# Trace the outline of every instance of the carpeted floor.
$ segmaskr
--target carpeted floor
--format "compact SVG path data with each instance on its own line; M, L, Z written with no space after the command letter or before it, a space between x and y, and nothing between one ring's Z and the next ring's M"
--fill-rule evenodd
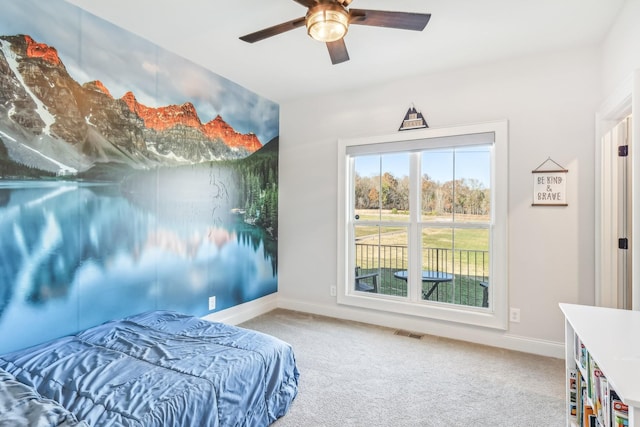
M283 310L276 310L244 323L240 326L268 333L292 344L300 372L299 392L288 414L274 423L274 427L338 427L353 426L416 427L423 426L542 427L565 426L564 361L425 335L419 338L396 335L396 330Z

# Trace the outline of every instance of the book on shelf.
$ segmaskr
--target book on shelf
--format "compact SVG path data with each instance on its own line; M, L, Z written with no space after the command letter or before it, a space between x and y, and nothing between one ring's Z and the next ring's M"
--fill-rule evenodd
M600 370L594 361L592 364L591 376L590 380L591 390L590 397L592 401L594 407L594 411L598 416L602 418L603 412L603 407L604 395L603 387L607 387L607 382L602 371Z
M576 417L576 421L579 426L583 426L585 422L585 407L590 407L587 394L587 383L580 370L577 373L577 383L576 385L577 389L576 396L577 400Z
M596 396L596 388L597 377L601 376L601 372L595 360L588 354L587 357L587 366L588 396L595 404Z
M593 414L589 415L589 426L592 427L604 427L604 425L600 422L600 418L598 418L596 414Z
M609 384L607 378L604 376L600 377L599 386L600 391L599 396L600 400L599 401L600 409L598 412L599 419L601 420L603 425L608 427L611 426L610 416L611 412L611 406Z
M583 418L582 427L591 427L590 419L593 417L591 416L595 417L593 407L590 405L585 405L583 408Z
M573 420L577 420L577 406L578 402L577 398L578 384L578 373L576 369L570 369L568 375L569 381L568 385L569 389L569 412Z
M613 426L618 427L625 427L629 425L628 414L628 405L624 404L622 401L613 390L610 391L611 399L611 419L614 423L613 422Z
M587 357L588 353L586 348L576 333L575 338L575 347L574 345L575 353L575 358L581 368L582 366L583 370L587 365Z

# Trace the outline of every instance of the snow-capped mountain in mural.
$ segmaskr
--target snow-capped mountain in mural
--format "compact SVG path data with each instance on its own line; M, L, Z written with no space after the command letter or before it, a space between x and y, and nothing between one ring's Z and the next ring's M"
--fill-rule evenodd
M120 163L137 169L157 166L191 164L220 160L243 158L259 149L262 145L254 133L242 134L237 132L219 116L207 123L201 123L193 103L153 108L139 103L130 91L121 98L114 98L100 81L92 81L81 85L70 76L54 47L37 42L27 35L11 36L0 36L0 142L4 143L6 156L9 161L61 175L74 175L89 169L98 163Z

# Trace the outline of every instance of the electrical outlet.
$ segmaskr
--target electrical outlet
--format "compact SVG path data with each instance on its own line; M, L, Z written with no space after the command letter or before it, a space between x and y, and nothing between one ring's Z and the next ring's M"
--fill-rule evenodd
M519 323L520 321L520 309L518 308L511 308L510 311L510 321L514 323Z
M210 296L208 302L209 310L215 310L216 304L216 297L214 296Z
M330 289L330 295L334 297L337 295L337 290L336 286L331 286Z

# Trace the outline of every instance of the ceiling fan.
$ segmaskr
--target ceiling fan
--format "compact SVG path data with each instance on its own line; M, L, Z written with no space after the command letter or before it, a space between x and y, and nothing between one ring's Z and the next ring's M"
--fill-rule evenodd
M432 15L421 13L399 12L359 9L347 9L352 0L293 0L308 8L307 14L302 17L254 32L240 37L244 42L253 43L285 32L306 25L308 35L317 40L326 43L332 63L337 64L350 60L343 37L347 34L349 25L364 25L418 31L423 31Z

